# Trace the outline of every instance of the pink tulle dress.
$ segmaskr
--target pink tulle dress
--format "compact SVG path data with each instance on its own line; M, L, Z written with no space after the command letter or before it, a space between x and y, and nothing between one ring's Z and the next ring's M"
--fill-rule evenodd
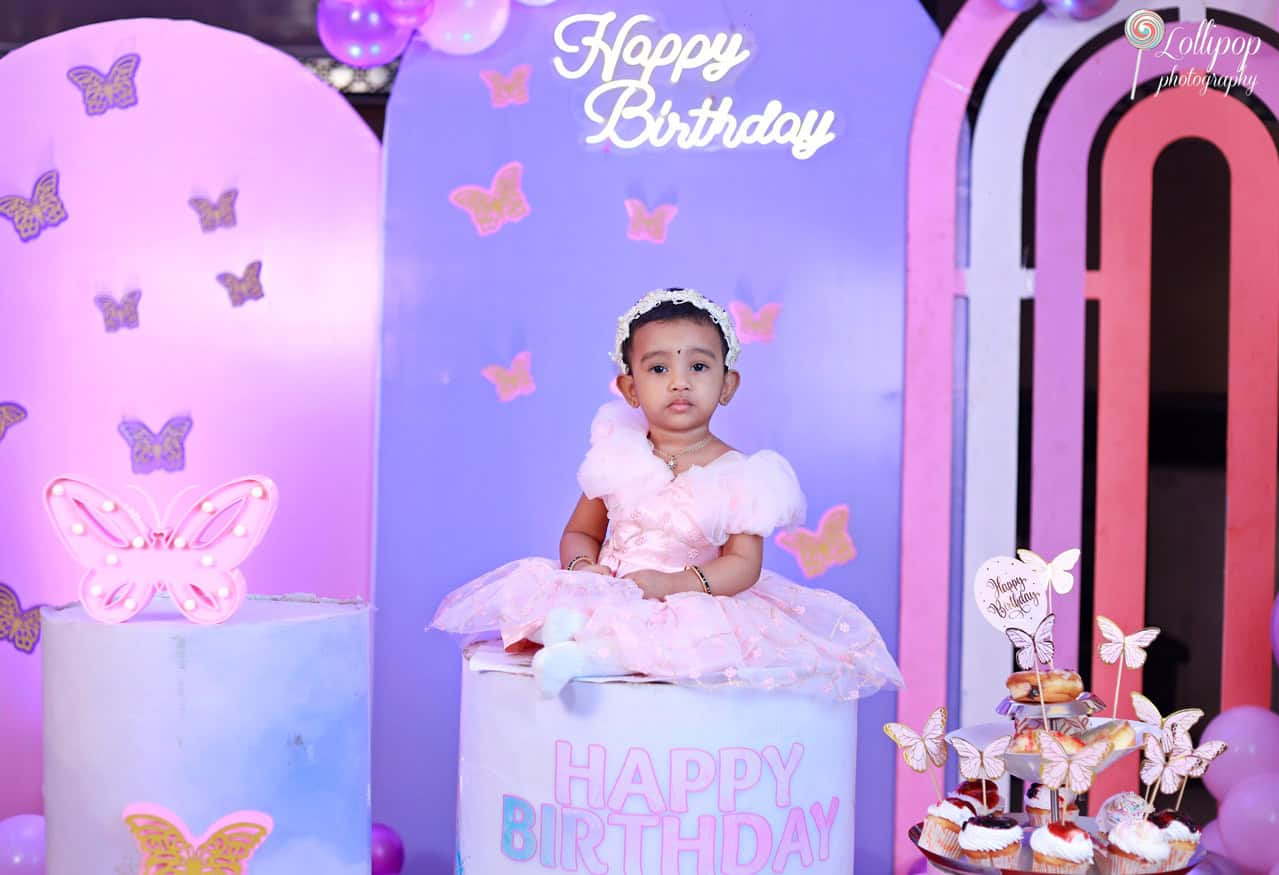
M901 675L876 628L854 604L831 592L799 585L765 569L756 585L734 596L714 596L699 592L677 593L663 600L645 600L636 584L619 576L640 569L673 572L714 560L731 534L746 533L767 537L776 529L803 522L806 503L790 464L770 449L748 456L735 450L674 476L650 448L643 414L619 401L602 406L592 424L590 449L577 475L585 496L604 499L611 524L598 561L620 577L565 570L552 558L525 558L508 563L452 592L442 603L431 626L472 640L499 636L507 647L536 633L549 609L561 607L580 611L588 620L574 638L593 654L634 673L691 685L787 688L845 701L871 694L887 684L902 686Z

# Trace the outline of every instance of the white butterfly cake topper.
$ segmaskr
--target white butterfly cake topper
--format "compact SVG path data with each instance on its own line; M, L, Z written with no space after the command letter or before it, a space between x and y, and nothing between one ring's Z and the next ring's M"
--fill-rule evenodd
M1101 615L1097 615L1097 624L1105 640L1099 645L1099 656L1104 665L1118 664L1114 697L1115 705L1115 718L1117 714L1120 688L1124 667L1135 670L1143 667L1147 657L1146 650L1160 634L1160 629L1156 627L1148 627L1127 636L1113 620Z
M87 614L103 623L122 623L142 611L160 589L167 590L177 608L193 622L209 625L224 622L240 607L246 594L245 580L238 568L264 535L279 503L276 485L266 477L246 476L215 488L190 505L171 527L152 505L155 522L148 525L139 512L98 487L70 477L57 477L44 489L45 504L59 538L85 570L79 585L80 600Z
M1144 758L1140 772L1141 781L1148 786L1147 799L1153 803L1156 794L1178 794L1175 808L1179 808L1188 778L1202 778L1211 763L1228 748L1225 742L1213 740L1194 748L1189 731L1205 714L1198 708L1181 709L1164 717L1150 699L1136 692L1131 694L1134 709L1141 720L1160 731L1146 736L1143 743Z
M948 755L945 737L945 728L947 713L946 707L939 707L932 712L919 733L902 723L890 722L883 725L883 730L902 751L904 760L912 770L922 773L927 771L930 763L938 769L944 768ZM931 775L940 804L941 793L935 776Z

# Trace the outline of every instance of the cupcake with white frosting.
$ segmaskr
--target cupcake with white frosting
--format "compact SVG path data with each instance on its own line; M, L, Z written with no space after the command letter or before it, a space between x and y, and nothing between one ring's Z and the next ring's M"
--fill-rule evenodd
M926 849L951 858L960 857L959 835L963 824L975 815L975 809L967 798L948 797L940 803L928 807L927 816L923 824L919 844Z
M1109 831L1107 853L1107 875L1146 875L1165 871L1170 868L1171 850L1169 841L1155 824L1143 819L1139 821L1128 821L1115 826Z
M1051 821L1051 794L1055 791L1040 783L1030 783L1027 787L1025 798L1025 811L1032 826L1038 827L1045 825ZM1062 818L1066 821L1073 821L1077 818L1079 811L1077 804L1067 801L1065 790L1058 790L1059 808Z
M1098 830L1102 838L1106 839L1110 831L1118 825L1126 822L1143 821L1155 809L1139 794L1130 791L1116 794L1105 801L1098 813L1096 819Z
M1194 821L1177 811L1170 808L1148 815L1148 820L1158 828L1169 843L1171 852L1168 867L1174 869L1186 866L1198 847L1201 837L1201 830Z
M1094 860L1094 845L1090 834L1076 824L1060 822L1037 827L1031 834L1030 843L1033 854L1033 871L1039 873L1056 873L1060 875L1085 875Z
M996 869L1015 865L1022 847L1023 829L1011 816L997 814L986 814L971 818L963 824L958 841L965 858L979 867Z

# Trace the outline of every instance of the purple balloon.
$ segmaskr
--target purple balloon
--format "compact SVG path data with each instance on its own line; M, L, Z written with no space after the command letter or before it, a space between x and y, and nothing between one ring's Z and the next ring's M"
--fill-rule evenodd
M1279 863L1279 790L1279 774L1256 774L1242 780L1232 787L1219 809L1219 818L1221 837L1231 859L1246 868L1264 871Z
M1220 832L1220 825L1218 820L1213 820L1203 826L1201 834L1201 846L1208 851L1225 856L1226 852L1225 847Z
M1249 705L1232 708L1222 713L1209 723L1200 741L1223 740L1229 747L1207 770L1203 779L1207 788L1217 800L1224 801L1234 786L1250 776L1279 773L1279 715L1264 708Z
M908 871L908 875L926 875L928 868L927 859L921 857Z
M1273 653L1277 663L1279 663L1279 598L1277 596L1272 614L1272 645Z
M415 29L424 23L430 16L434 8L434 0L380 0L383 12L390 21L398 27L404 28Z
M30 814L11 817L0 822L0 873L7 875L45 875L45 822L43 816Z
M381 823L373 823L372 828L371 851L372 875L399 875L402 871L405 860L405 852L401 839L391 827Z
M1246 873L1231 861L1218 853L1214 853L1207 857L1191 871L1192 875L1246 875Z
M319 0L316 16L317 29L321 42L333 57L350 66L363 68L383 65L391 62L404 51L414 32L412 28L397 27L382 10L380 4L363 0Z
M1077 20L1089 20L1097 17L1107 12L1116 5L1117 0L1045 0L1045 4L1049 10L1059 17L1067 17Z
M998 0L1001 6L1011 11L1019 13L1024 12L1034 7L1040 0Z

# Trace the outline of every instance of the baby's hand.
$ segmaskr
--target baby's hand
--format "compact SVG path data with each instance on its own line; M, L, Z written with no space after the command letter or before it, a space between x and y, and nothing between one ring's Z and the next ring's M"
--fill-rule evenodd
M675 581L676 576L653 570L643 569L628 573L624 577L633 581L643 592L644 598L661 600L679 590Z
M612 569L601 564L593 564L579 563L573 570L577 572L588 572L608 577L614 577L615 575Z

